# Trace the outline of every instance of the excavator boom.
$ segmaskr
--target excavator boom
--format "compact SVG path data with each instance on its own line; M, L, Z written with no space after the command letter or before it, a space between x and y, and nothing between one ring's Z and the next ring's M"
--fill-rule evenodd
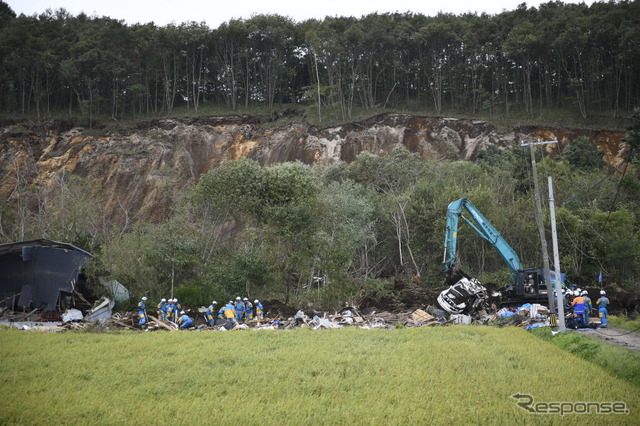
M447 211L447 219L445 235L443 264L448 276L449 283L455 283L448 289L443 291L438 298L439 305L449 313L459 313L481 306L486 300L488 296L486 290L477 279L469 277L457 267L458 260L457 253L458 247L457 240L460 217L481 237L488 242L496 249L511 271L511 283L505 291L505 295L514 300L541 300L546 299L547 288L542 271L529 268L524 270L518 255L502 236L468 199L462 198L449 204Z
M522 265L518 256L514 250L504 239L501 235L472 203L467 198L463 198L449 204L447 211L447 222L446 226L443 263L446 271L449 272L455 269L457 258L457 237L460 217L481 237L490 243L498 252L510 269L512 273L522 269ZM470 218L464 217L463 212L467 212Z

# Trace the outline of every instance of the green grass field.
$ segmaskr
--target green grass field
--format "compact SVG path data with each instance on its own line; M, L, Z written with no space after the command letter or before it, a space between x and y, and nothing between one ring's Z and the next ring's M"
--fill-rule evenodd
M611 374L635 385L640 388L640 354L623 347L607 343L592 337L586 336L573 332L567 332L552 337L549 327L543 327L532 331L533 334L554 344L562 349L603 368Z
M0 424L164 424L177 422L185 424L224 423L241 424L487 424L510 423L635 424L640 423L640 388L614 376L605 370L519 328L457 327L386 330L347 329L318 331L156 332L83 333L73 332L54 334L1 329L0 367L2 404ZM531 394L536 402L625 402L629 415L534 415L517 406L512 394Z

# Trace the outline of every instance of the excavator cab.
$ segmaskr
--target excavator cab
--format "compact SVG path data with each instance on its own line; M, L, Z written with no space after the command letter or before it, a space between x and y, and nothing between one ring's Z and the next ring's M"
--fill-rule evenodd
M514 272L512 284L508 290L511 295L516 298L526 300L536 300L547 301L547 284L546 286L544 275L541 270L533 269L521 269Z

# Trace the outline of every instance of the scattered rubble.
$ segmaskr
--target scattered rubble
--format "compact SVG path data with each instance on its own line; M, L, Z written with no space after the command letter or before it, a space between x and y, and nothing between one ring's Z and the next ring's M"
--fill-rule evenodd
M213 327L206 322L204 316L200 314L201 308L185 309L186 313L195 318L193 330L200 331L274 330L279 329L287 330L306 326L314 330L354 327L365 329L394 329L400 327L423 327L457 325L465 326L476 325L535 327L548 325L549 312L545 306L536 304L525 304L516 308L495 310L490 312L481 310L470 313L451 314L435 306L428 306L403 312L375 311L364 313L351 305L332 313L313 311L309 316L302 310L295 311L283 304L277 304L275 309L268 310L266 319L249 321L241 324L223 319L217 319ZM137 312L111 313L115 302L103 296L83 315L79 309L69 309L60 315L35 309L29 312L17 312L6 309L0 313L0 324L25 330L60 331L75 330L96 331L127 330L163 331L179 331L177 323L167 320L163 321L148 313L148 322L143 326L138 326L139 318ZM284 311L291 315L282 315Z

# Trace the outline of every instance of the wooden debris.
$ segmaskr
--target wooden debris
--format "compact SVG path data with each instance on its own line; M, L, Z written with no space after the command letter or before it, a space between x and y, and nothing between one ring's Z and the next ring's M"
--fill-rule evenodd
M151 322L164 328L171 331L174 331L178 330L178 326L170 321L169 324L167 324L154 317L155 316L148 315L148 317Z
M85 303L90 306L94 305L91 303L86 299L84 297L81 293L74 289L73 293L78 297Z
M36 308L28 313L19 315L14 318L17 320L22 321L28 319L28 317L38 311L38 308Z
M410 317L413 321L418 322L425 322L429 321L434 320L434 316L431 315L421 309L418 309L412 313Z
M21 292L14 294L10 296L3 298L5 299L0 299L0 304L5 303L3 302L7 301L11 299L15 299L14 300L19 296L21 295ZM12 305L13 307L13 304Z
M131 329L135 328L113 317L111 317L111 322L112 322L118 325L127 329Z
M63 327L64 329L69 330L83 330L87 327L84 323L72 321L68 321Z
M254 320L246 321L245 324L257 324L273 321L278 319L276 318L264 318L266 319L258 320Z
M373 317L374 319L378 319L388 323L394 323L398 321L398 315L388 312L378 312L380 313L376 313Z

